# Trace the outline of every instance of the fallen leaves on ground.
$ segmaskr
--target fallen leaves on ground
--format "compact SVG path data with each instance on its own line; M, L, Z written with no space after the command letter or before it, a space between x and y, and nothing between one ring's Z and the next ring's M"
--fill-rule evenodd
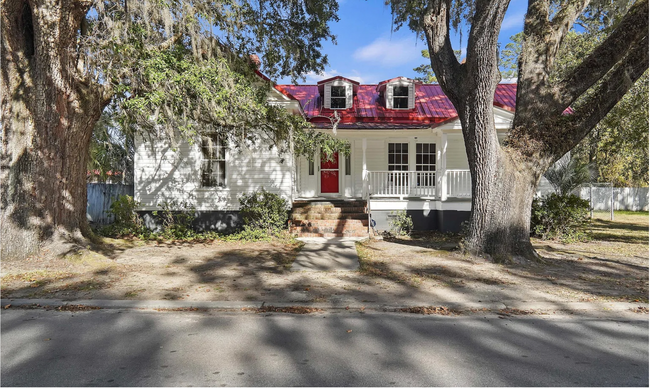
M295 314L306 314L325 311L323 309L310 307L300 306L274 307L276 306L268 305L270 306L263 306L259 308L242 308L242 311L252 311L258 313L273 312L277 312Z
M96 310L101 309L101 307L84 305L76 304L78 305L65 305L57 307L56 310L61 311L69 311L73 312L80 311L85 311Z
M511 315L528 315L535 314L535 311L531 310L524 310L513 308L506 308L504 309L500 309L497 313L497 314L510 316Z
M649 308L647 307L640 306L638 307L632 308L631 310L636 313L640 313L647 314L649 313Z
M434 314L441 315L457 315L458 311L448 308L444 306L415 306L417 307L400 308L399 311L403 312L419 314L430 315Z
M204 308L188 307L179 307L177 308L158 308L154 309L155 311L164 312L171 312L188 311L192 312L193 311L200 311L204 312L208 310Z

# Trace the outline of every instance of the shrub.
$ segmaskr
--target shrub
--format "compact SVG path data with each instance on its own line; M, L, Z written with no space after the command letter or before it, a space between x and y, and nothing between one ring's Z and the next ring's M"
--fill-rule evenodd
M121 195L112 203L108 212L110 214L114 216L114 224L118 226L129 228L138 228L142 226L142 220L135 210L140 204L139 202L134 200L130 195Z
M180 239L193 238L196 234L192 228L192 224L196 216L196 210L194 206L184 202L174 201L165 201L157 205L162 210L152 212L154 216L159 216L162 223L162 230L158 233L162 238Z
M589 201L582 199L575 195L560 195L553 193L543 198L534 200L532 205L531 222L531 234L542 239L559 239L566 242L583 240L587 237L584 229L589 222Z
M406 210L394 212L390 213L395 216L388 222L390 226L392 231L398 236L410 235L413 228L413 222L411 216L407 215Z
M128 236L141 235L146 232L142 218L134 211L139 207L140 203L134 200L133 197L126 195L121 195L111 204L110 208L107 212L113 216L114 220L112 224L102 227L97 231L100 235L112 237Z
M245 226L251 230L262 230L269 234L275 234L282 229L286 228L288 219L288 202L276 194L269 192L263 188L250 194L243 194L239 199L241 212Z

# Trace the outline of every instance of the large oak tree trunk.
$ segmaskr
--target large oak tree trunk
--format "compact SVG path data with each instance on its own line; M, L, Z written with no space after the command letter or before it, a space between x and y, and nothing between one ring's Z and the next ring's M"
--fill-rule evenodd
M100 90L97 85L80 79L77 73L77 45L78 31L89 4L68 0L2 0L2 86L1 103L2 113L1 192L0 227L2 235L1 253L3 258L22 257L38 252L44 242L79 241L89 232L86 216L86 185L87 151L93 128L100 116L103 106Z
M540 178L550 165L571 149L607 114L648 67L648 0L638 0L608 37L564 79L551 84L549 78L557 52L563 37L586 5L587 1L567 2L554 14L550 2L530 1L525 23L523 47L519 67L516 115L505 147L499 144L494 124L493 105L494 92L500 79L497 63L497 37L509 0L475 0L466 60L460 64L454 55L449 34L452 0L432 0L422 24L429 47L431 63L442 88L456 108L461 122L472 180L472 210L468 234L464 242L464 249L474 254L485 254L500 262L516 257L537 258L529 237L532 200ZM573 108L569 115L564 115L569 105ZM573 105L582 96L582 102Z

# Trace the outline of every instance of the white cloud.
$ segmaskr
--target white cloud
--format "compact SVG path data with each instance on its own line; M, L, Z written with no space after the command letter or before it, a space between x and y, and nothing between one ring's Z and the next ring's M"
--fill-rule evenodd
M502 23L501 28L502 31L511 29L512 28L516 27L519 29L523 28L524 21L525 15L524 13L520 13L509 16L508 16L504 19Z
M355 70L351 71L355 74L342 74L338 73L336 69L331 69L333 70L323 72L319 74L314 72L310 72L306 74L306 78L308 82L312 83L316 83L319 81L337 76L341 76L364 84L364 79L360 76L358 71Z
M361 61L371 62L387 67L394 67L407 64L421 57L421 49L416 46L416 42L412 37L396 40L389 40L385 38L379 38L368 45L357 49L353 55L354 58Z

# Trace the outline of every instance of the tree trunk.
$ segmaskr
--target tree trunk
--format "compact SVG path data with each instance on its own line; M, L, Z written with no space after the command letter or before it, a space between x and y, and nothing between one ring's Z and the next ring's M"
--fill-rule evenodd
M542 173L511 149L505 149L500 145L494 123L493 98L496 82L491 83L489 74L479 77L477 83L458 110L461 121L472 181L472 210L469 228L463 247L467 252L477 255L486 253L494 260L500 262L507 261L514 257L521 257L534 260L537 256L530 242L530 212L535 189Z
M86 215L86 174L89 143L94 125L99 118L103 107L100 90L96 85L79 79L76 66L78 29L87 11L88 3L82 4L69 0L2 0L2 128L0 229L2 233L1 253L3 258L22 258L37 253L45 242L80 242L89 231Z

